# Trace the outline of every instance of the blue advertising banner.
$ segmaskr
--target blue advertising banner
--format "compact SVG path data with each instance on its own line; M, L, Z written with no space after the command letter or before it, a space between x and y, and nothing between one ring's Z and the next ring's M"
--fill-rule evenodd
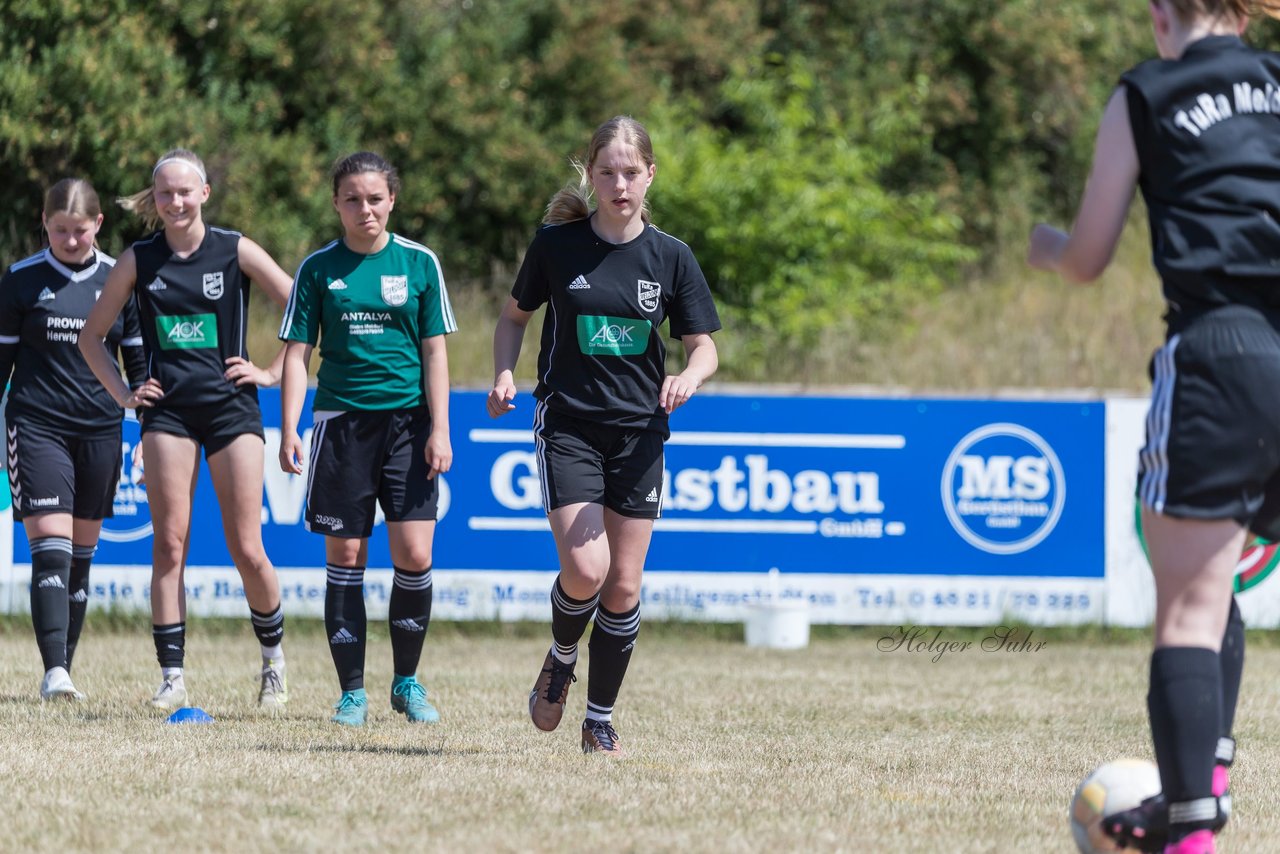
M940 604L977 602L983 612L1018 610L998 582L1032 579L1058 581L1069 610L1094 615L1087 593L1104 579L1104 442L1106 405L1102 402L954 400L702 394L673 415L661 509L646 569L646 585L699 578L697 599L679 598L699 613L723 591L727 605L741 606L766 593L810 598L827 621L863 621L879 596L887 614L898 613L915 591L950 591ZM483 391L455 391L450 399L455 466L442 480L441 515L433 552L447 615L484 617L540 615L557 558L543 510L532 433L533 398L525 392L516 398L517 410L496 421L486 417ZM279 393L264 389L261 399L267 439L262 517L265 546L289 590L294 577L310 579L291 593L296 600L323 601L323 540L301 525L307 478L280 473L276 458L279 439ZM125 460L112 518L106 522L94 567L150 567L151 532L145 486L130 453L138 441L137 423L129 419L124 430ZM230 597L236 583L207 469L202 466L192 519L191 567L219 569L219 590ZM369 568L390 569L388 544L379 524L370 543ZM774 567L786 584L808 578L809 585L759 592ZM15 564L29 564L26 537L14 536ZM968 588L939 587L938 578L964 578ZM902 587L914 577L929 584ZM521 608L503 610L519 598Z

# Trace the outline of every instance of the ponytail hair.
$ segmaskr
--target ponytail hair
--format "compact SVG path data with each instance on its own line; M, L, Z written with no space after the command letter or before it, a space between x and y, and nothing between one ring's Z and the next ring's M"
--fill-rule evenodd
M162 223L154 199L154 178L159 169L171 162L180 161L194 169L201 179L202 184L207 184L207 174L204 164L197 154L187 149L177 148L167 152L160 157L153 168L151 184L147 188L127 196L116 199L117 204L127 211L140 218L148 229L156 229Z
M642 124L628 116L615 116L598 127L593 134L588 151L588 159L586 165L573 158L571 164L578 175L578 182L568 184L554 195L548 204L542 222L546 224L562 224L588 218L591 213L592 187L589 178L589 171L594 165L599 152L615 141L632 146L646 167L655 165L651 138ZM652 222L647 197L643 203L641 213L642 221L647 225Z
M578 175L577 183L569 183L555 194L548 203L542 222L546 224L558 225L587 218L591 213L590 203L592 189L588 176L587 167L575 158L571 158L570 163Z

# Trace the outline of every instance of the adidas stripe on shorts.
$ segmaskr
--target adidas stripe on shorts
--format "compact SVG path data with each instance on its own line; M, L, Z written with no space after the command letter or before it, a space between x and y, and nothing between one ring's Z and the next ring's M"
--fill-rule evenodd
M432 423L426 404L411 409L344 412L316 421L312 437L305 520L308 531L343 538L369 538L374 525L375 501L380 504L388 522L437 520L438 478L428 478L425 450Z
M1152 402L1147 419L1147 441L1141 452L1137 493L1142 505L1167 516L1207 520L1232 519L1271 540L1280 538L1280 348L1280 320L1243 306L1222 307L1192 321L1154 354L1152 361Z
M606 425L555 413L539 402L535 416L534 432L544 508L548 511L571 504L582 503L600 504L626 517L656 519L661 515L664 436L656 431Z

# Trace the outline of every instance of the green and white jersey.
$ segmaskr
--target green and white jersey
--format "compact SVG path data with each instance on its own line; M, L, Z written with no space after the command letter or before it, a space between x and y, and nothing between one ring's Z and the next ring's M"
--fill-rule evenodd
M392 233L386 247L368 256L354 252L338 239L308 256L298 269L279 335L282 340L304 342L314 346L319 341L320 365L314 407L316 411L362 411L406 409L425 403L421 342L429 337L458 331L439 262L431 249Z

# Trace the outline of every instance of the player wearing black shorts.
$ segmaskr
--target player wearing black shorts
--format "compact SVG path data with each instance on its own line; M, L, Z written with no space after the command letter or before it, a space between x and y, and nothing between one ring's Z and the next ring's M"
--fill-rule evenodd
M121 465L121 423L123 412L90 371L76 347L77 337L115 261L96 248L95 239L103 220L99 199L89 182L70 178L57 182L45 195L42 221L49 240L48 248L11 266L0 282L0 387L13 378L6 412L9 476L15 519L23 522L32 555L31 616L45 671L40 690L41 699L81 699L69 673L84 622L89 596L89 570L104 518L110 516ZM123 313L113 319L105 336L113 370L119 375L118 352L123 354L131 385L138 386L146 377L136 306L125 305Z
M1153 256L1167 303L1168 338L1152 359L1153 390L1145 446L1140 454L1138 495L1156 583L1155 649L1151 659L1148 710L1163 792L1138 808L1102 820L1105 832L1141 850L1201 854L1215 850L1213 836L1229 816L1228 768L1235 754L1231 734L1243 663L1244 628L1231 592L1233 576L1249 527L1266 538L1280 538L1280 405L1268 391L1280 384L1280 55L1248 49L1240 39L1251 13L1278 9L1244 0L1156 0L1150 6L1160 59L1144 63L1125 73L1102 118L1092 172L1071 234L1041 225L1031 235L1029 262L1075 281L1090 281L1107 266L1123 228L1135 185L1140 187L1148 208Z
M226 544L242 580L263 657L258 705L274 711L288 701L282 645L284 622L278 579L262 545L263 433L255 386L276 383L284 350L270 369L260 369L248 360L245 341L251 279L280 305L285 303L291 280L259 245L238 233L205 225L200 210L210 191L202 161L194 153L180 149L165 153L152 172L152 187L121 201L152 227L163 227L124 251L80 337L81 350L96 375L122 406L139 409L154 537L151 596L154 639L163 679L151 703L161 711L188 705L184 675L185 623L184 572L200 450L203 446L220 507ZM149 378L132 392L113 376L101 341L111 319L130 300L138 304Z
M435 723L440 717L416 675L429 623L432 603L432 548L437 515L438 475L449 470L452 460L448 413L449 377L445 335L457 329L438 258L428 248L386 230L400 185L395 169L380 156L359 151L338 161L332 173L334 200L344 235L306 258L298 270L279 336L287 343L282 389L282 435L280 461L283 471L302 474L303 452L297 429L305 396L309 361L318 341L322 360L315 397L306 516L307 529L325 535L327 574L325 619L330 648L342 692L332 720L342 725L363 726L367 716L364 670L367 623L362 583L377 501L384 511L394 569L388 616L394 668L390 699L392 709L414 723Z
M629 117L615 117L595 130L580 183L556 194L526 255L494 334L495 382L486 404L492 418L513 410L516 391L513 375L527 323L538 306L548 305L539 352L534 433L544 502L562 566L551 593L553 643L529 699L530 715L538 729L554 730L560 722L578 656L578 643L592 619L586 716L580 733L584 752L622 753L611 715L638 635L641 576L655 520L660 514L663 490L663 449L670 413L685 403L717 368L717 352L711 333L721 328L708 285L689 247L650 224L645 197L656 171L651 142L643 126ZM665 320L686 351L686 370L667 376L661 326ZM598 207L588 208L592 190Z

